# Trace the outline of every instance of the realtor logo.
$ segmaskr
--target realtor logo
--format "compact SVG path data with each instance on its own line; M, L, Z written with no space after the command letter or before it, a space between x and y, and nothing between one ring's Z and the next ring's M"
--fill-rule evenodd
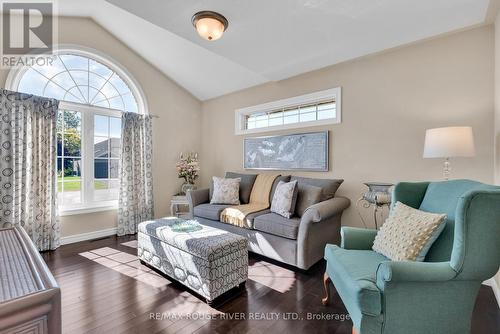
M47 2L27 3L9 2L2 2L3 17L2 22L2 56L13 55L39 54L51 52L54 40L53 9L53 2Z

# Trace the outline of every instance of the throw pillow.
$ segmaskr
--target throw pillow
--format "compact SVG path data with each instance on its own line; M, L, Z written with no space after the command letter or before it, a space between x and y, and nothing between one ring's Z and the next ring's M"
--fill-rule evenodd
M299 184L307 184L312 186L316 186L322 188L322 196L321 201L324 201L334 197L337 190L343 182L343 179L324 179L310 178L304 177L292 176L291 181L297 180Z
M269 199L269 202L272 203L272 199L273 199L276 188L280 181L287 182L289 182L291 177L290 175L286 175L286 176L281 175L276 178L273 183Z
M229 204L238 205L240 204L239 193L241 178L233 178L235 179L227 178L222 178L213 176L213 192L210 204Z
M322 195L322 188L315 186L304 184L299 183L297 187L298 188L297 201L295 209L295 213L301 218L307 208L311 206L320 202Z
M423 261L427 252L432 244L437 238L444 228L446 218L446 214L438 214L421 211L408 206L398 201L391 211L386 221L377 233L372 249L381 254L394 261Z
M272 200L271 207L271 211L280 215L286 218L290 218L293 213L295 208L294 205L296 200L297 194L297 181L286 182L280 181L277 186Z
M240 187L240 203L243 204L248 204L250 200L252 189L257 177L257 174L246 174L231 172L226 172L225 178L241 178Z

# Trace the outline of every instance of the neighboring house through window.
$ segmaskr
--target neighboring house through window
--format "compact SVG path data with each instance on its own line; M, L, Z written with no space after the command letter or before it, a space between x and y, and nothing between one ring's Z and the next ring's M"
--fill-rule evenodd
M118 173L120 153L121 121L121 112L145 112L145 100L139 87L125 70L115 62L97 52L78 48L59 48L51 65L24 67L11 70L6 87L11 90L58 99L60 101L57 125L57 175L58 203L62 213L78 213L110 208L117 205L119 185L119 177Z

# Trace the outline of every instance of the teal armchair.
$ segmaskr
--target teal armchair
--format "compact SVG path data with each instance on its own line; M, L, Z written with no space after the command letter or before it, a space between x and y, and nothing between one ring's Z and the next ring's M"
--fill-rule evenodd
M329 283L332 282L350 315L356 331L360 334L384 333L407 334L436 333L470 333L471 318L477 294L482 282L491 277L498 271L500 263L500 187L467 180L455 180L442 182L400 183L396 185L393 194L393 205L398 201L423 211L447 214L446 227L430 249L424 262L406 262L392 261L371 249L377 231L346 227L341 230L341 246L328 244L325 249L327 264L324 280L326 296L323 300L324 305L329 302Z

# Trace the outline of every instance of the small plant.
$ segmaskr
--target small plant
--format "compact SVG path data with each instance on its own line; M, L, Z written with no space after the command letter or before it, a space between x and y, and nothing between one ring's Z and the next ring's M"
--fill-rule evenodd
M185 157L182 152L180 155L180 160L177 162L176 167L178 173L178 177L184 179L186 183L190 184L194 184L195 180L198 178L200 169L199 164L198 157L198 153L190 153Z

